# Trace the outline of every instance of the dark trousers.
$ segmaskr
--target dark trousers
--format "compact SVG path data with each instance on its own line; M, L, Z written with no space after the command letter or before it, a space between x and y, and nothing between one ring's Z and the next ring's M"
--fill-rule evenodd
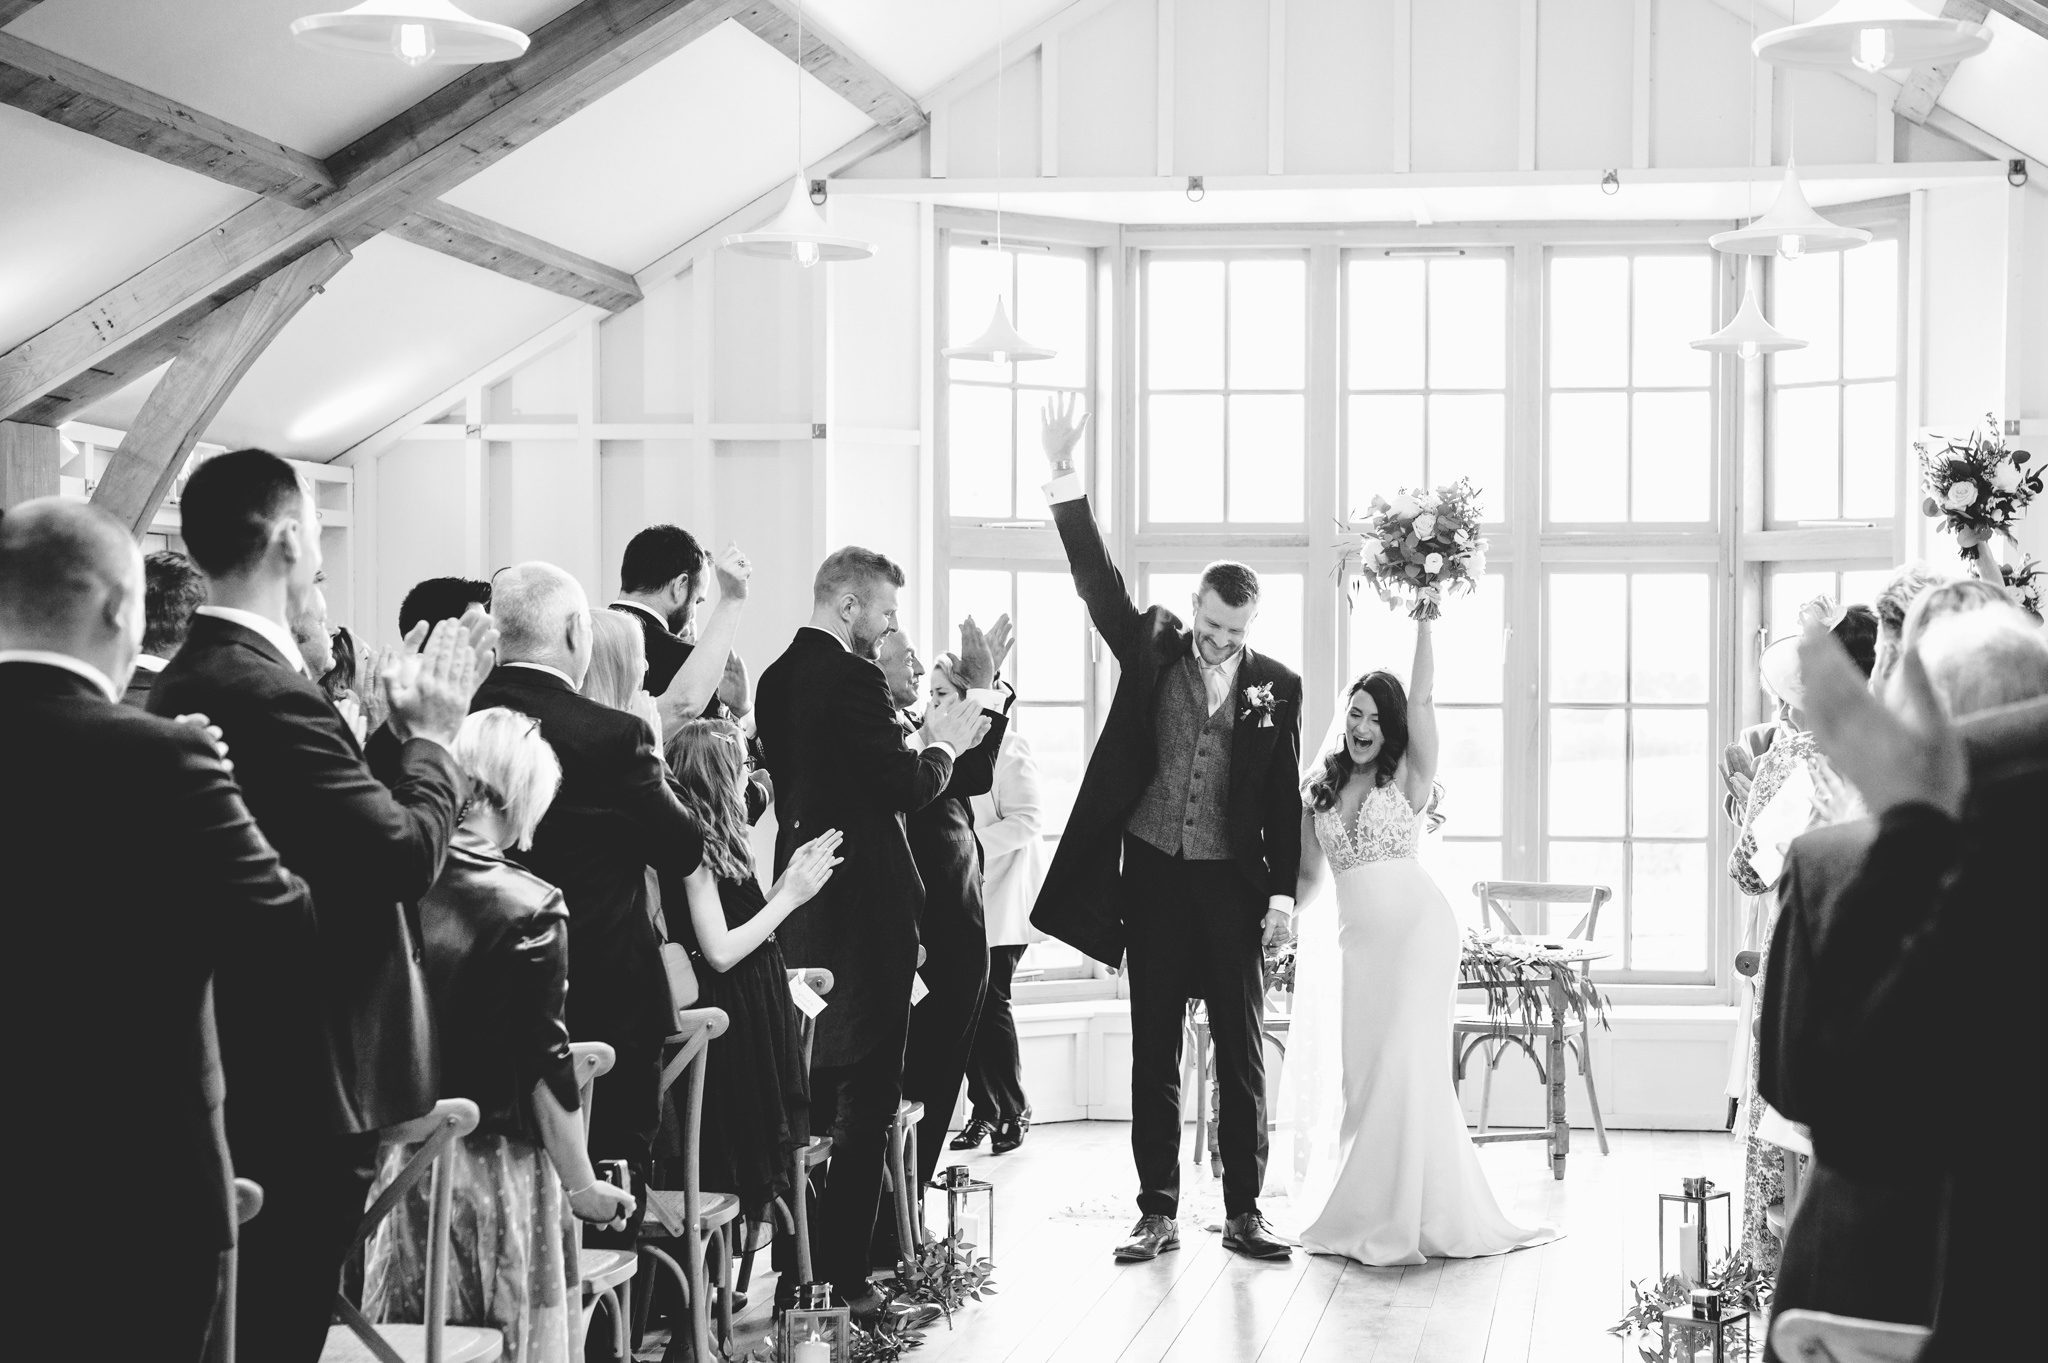
M908 1023L907 1008L892 1030L860 1059L844 1066L814 1066L810 1073L811 1131L832 1136L834 1150L827 1170L820 1171L810 1222L814 1273L847 1300L867 1291L870 1247L880 1203L888 1133L901 1099L905 1037Z
M1122 875L1129 915L1127 957L1132 1029L1132 1145L1140 1183L1139 1207L1142 1213L1176 1216L1180 1178L1181 1107L1180 1072L1187 1002L1195 997L1206 1001L1219 1091L1218 1137L1226 1216L1255 1211L1269 1151L1264 1109L1262 899L1233 863L1192 862L1169 856L1134 837L1125 837Z
M1796 1308L1899 1323L1926 1325L1933 1323L1943 1195L1939 1174L1923 1169L1896 1182L1856 1179L1816 1159L1808 1162L1806 1180L1783 1246L1773 1313ZM1776 1350L1767 1350L1766 1359L1778 1359Z
M969 1055L967 1085L972 1117L992 1123L1022 1118L1030 1111L1022 1085L1019 1043L1012 1006L1014 972L1027 947L1017 944L990 947L988 983Z
M268 1137L241 1141L234 1148L236 1174L256 1181L265 1191L262 1212L240 1229L238 1265L237 1357L269 1363L317 1363L324 1347L345 1260L362 1217L373 1178L378 1144L375 1132L340 1136Z
M903 1068L904 1097L924 1104L925 1114L918 1128L919 1188L929 1183L937 1168L965 1076L988 973L988 951L979 921L928 930L925 939L928 955L922 974L930 990L912 1011Z

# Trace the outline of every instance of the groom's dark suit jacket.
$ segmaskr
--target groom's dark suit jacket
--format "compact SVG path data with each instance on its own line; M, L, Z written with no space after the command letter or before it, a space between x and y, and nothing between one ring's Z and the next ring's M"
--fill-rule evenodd
M1163 680L1192 647L1192 635L1172 613L1157 605L1141 611L1133 604L1121 575L1111 562L1086 497L1053 503L1053 515L1070 563L1077 591L1122 670L1114 698L1032 916L1034 926L1114 967L1124 955L1126 914L1120 875L1123 836L1130 814L1157 769L1155 714ZM1227 818L1232 860L1263 903L1268 895L1294 895L1300 860L1299 729L1302 689L1300 678L1283 665L1246 648L1229 703L1242 706L1245 689L1270 683L1277 704L1269 727L1241 716L1233 731Z

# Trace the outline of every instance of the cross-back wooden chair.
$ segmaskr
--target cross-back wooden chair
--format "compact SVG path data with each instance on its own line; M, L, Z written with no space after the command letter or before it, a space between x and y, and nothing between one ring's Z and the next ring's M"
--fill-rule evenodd
M829 1160L833 1145L830 1135L813 1131L807 1143L792 1154L791 1194L774 1198L771 1211L777 1229L794 1237L797 1267L802 1282L812 1282L813 1269L808 1224L809 1183L811 1171ZM792 982L800 979L821 996L829 996L835 982L832 971L821 967L790 968L786 973ZM749 1286L754 1259L762 1245L750 1238L745 1240L736 1282L736 1294L742 1299ZM799 1044L802 1068L808 1076L816 1028L814 1018L799 1012Z
M342 1323L331 1326L320 1363L494 1363L503 1353L502 1335L495 1329L446 1325L455 1144L478 1127L479 1111L471 1100L443 1098L427 1116L380 1131L382 1144L420 1144L391 1183L376 1197L361 1219L350 1253L361 1254L378 1227L421 1180L429 1180L429 1215L423 1324L374 1324L342 1294L336 1293L335 1311Z
M918 1128L927 1112L922 1102L902 1099L889 1129L885 1159L885 1182L892 1199L896 1220L899 1260L914 1260L921 1245L922 1209L922 1189L919 1182Z
M206 1363L234 1363L236 1351L235 1328L238 1286L239 1227L246 1224L260 1212L264 1198L263 1188L250 1179L236 1177L233 1181L237 1242L231 1245L222 1260L219 1292L205 1356Z
M1540 941L1593 942L1600 912L1613 893L1607 885L1481 880L1472 887L1481 904L1483 924L1511 937ZM1489 1016L1461 1010L1453 1029L1454 1086L1461 1085L1472 1053L1483 1050L1486 1064L1478 1131L1486 1133L1493 1077L1502 1056L1512 1045L1531 1059L1542 1082L1549 1083L1547 1066L1538 1048L1550 1038L1550 1026L1540 1023L1532 1025L1512 1016ZM1609 1150L1595 1082L1590 1070L1585 1025L1574 1017L1563 1022L1566 1049L1574 1056L1586 1088L1599 1147L1605 1155ZM1561 933L1551 929L1551 905L1584 905L1583 910L1569 929ZM1517 916L1514 905L1535 905L1541 917ZM1584 963L1580 973L1590 972L1590 963Z
M617 1363L630 1363L630 1329L631 1315L630 1282L638 1267L637 1255L629 1251L586 1247L579 1247L578 1265L582 1298L581 1331L585 1339L600 1307L611 1312ZM577 1042L570 1046L573 1068L579 1088L581 1119L586 1146L593 1119L595 1081L613 1068L616 1054L610 1045L598 1042Z
M717 1260L717 1332L723 1341L731 1340L730 1273L733 1259L726 1231L738 1212L738 1198L731 1193L702 1191L699 1182L705 1062L710 1044L730 1027L728 1015L718 1008L679 1010L676 1031L665 1041L669 1052L660 1077L660 1095L665 1097L674 1089L681 1136L681 1189L647 1189L647 1212L641 1224L639 1251L669 1276L683 1297L686 1320L697 1360L712 1359L712 1296L706 1255ZM674 1238L682 1242L685 1262L680 1265L661 1243Z

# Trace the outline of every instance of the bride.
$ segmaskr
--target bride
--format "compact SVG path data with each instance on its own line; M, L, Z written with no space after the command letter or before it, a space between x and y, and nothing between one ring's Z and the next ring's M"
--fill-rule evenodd
M1449 1054L1460 953L1460 928L1452 907L1416 857L1439 755L1430 623L1418 622L1411 699L1393 675L1375 670L1356 681L1305 788L1295 1011L1281 1091L1281 1127L1294 1135L1294 1203L1304 1213L1303 1247L1373 1265L1419 1264L1428 1256L1477 1257L1542 1243L1558 1232L1515 1225L1501 1212L1480 1165L1450 1079ZM1314 898L1327 873L1334 878L1334 902Z

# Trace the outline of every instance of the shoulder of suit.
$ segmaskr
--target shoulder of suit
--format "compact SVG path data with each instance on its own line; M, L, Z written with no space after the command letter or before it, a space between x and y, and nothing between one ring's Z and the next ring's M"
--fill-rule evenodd
M1797 863L1810 869L1816 864L1840 857L1859 856L1876 839L1877 823L1868 817L1814 828L1795 837L1786 849L1787 866Z

